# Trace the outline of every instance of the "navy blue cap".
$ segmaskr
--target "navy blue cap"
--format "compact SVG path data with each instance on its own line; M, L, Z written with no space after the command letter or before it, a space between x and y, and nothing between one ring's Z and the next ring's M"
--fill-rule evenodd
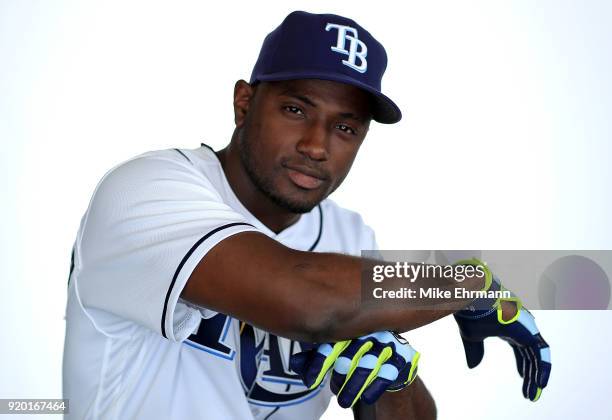
M387 65L387 57L384 47L367 31L351 19L331 14L313 14L297 10L288 15L280 25L266 37L251 76L250 83L300 79L321 79L349 84L367 91L373 97L373 119L381 123L395 123L401 119L401 111L395 103L381 92L381 81Z

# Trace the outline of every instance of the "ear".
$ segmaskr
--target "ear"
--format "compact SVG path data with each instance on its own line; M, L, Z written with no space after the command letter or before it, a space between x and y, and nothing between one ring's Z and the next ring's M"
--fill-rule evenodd
M245 81L241 79L236 82L234 89L234 98L233 102L234 110L234 118L236 127L240 127L243 125L249 106L250 102L253 97L254 93L254 88L249 84Z

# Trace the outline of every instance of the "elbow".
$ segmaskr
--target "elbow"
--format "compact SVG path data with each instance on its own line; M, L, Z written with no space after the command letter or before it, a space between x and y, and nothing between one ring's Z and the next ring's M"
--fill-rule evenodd
M314 303L309 299L296 299L294 295L291 299L276 299L276 304L272 306L268 304L261 307L260 313L265 313L265 317L254 320L253 324L276 335L293 340L311 343L320 343L332 341L335 336L338 316L333 306L325 305L320 302Z
M300 308L299 321L297 327L300 332L301 340L312 343L318 343L333 342L341 340L347 337L342 337L342 329L338 327L343 324L340 320L348 318L342 314L346 311L335 305L310 304Z
M292 264L288 276L294 287L291 290L291 299L286 299L292 302L290 310L294 315L291 323L300 340L312 343L320 343L338 341L343 339L340 335L345 328L345 320L353 319L356 311L356 306L351 298L350 294L340 288L336 282L329 280L334 277L334 273L324 264L313 262L309 260L303 261L304 258L300 252L298 262ZM294 299L297 295L301 299Z
M336 327L337 323L330 317L323 316L316 314L310 314L304 318L301 327L304 340L311 343L320 343L336 341Z

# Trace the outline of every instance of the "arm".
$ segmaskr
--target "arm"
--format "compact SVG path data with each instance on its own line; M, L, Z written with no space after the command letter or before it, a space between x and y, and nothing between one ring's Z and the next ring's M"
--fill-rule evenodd
M439 305L431 310L416 310L408 306L392 305L361 305L361 273L365 259L336 254L304 252L290 249L262 234L251 232L244 232L227 238L214 247L199 263L191 275L182 293L182 298L195 304L228 314L278 335L290 338L312 342L337 341L381 330L407 331L432 322L454 312L457 306L450 310L450 305ZM466 290L481 290L484 279L480 277L473 277L460 284ZM455 280L439 279L427 279L428 285L446 287L456 284ZM410 283L398 278L397 285L411 287ZM460 304L467 305L470 300L466 300Z
M405 388L400 391L393 393L386 392L374 405L367 405L361 402L353 410L355 420L394 420L398 419L415 420L435 420L437 416L434 400L419 377L410 386Z

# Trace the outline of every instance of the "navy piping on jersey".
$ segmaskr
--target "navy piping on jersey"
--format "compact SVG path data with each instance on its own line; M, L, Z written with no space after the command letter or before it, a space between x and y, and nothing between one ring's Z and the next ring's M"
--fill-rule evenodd
M174 150L180 154L188 161L193 165L193 162L180 150L176 148L172 149Z
M280 408L278 405L277 407L264 418L264 420L268 420L273 414L277 412Z
M201 146L206 147L212 151L214 153L216 153L212 147L204 143L201 143Z
M68 285L70 285L71 276L74 270L74 266L75 266L74 262L75 248L73 247L71 255L70 267L68 281Z
M163 337L167 338L165 327L165 322L167 310L169 299L177 278L182 268L186 262L193 253L203 242L214 234L224 229L236 226L242 225L254 227L251 224L242 222L235 222L218 227L209 232L203 237L196 242L183 258L179 264L171 282L168 290L166 296L162 313L161 322L161 330Z
M312 245L308 250L308 251L312 251L315 249L319 242L321 238L323 229L323 214L321 206L320 207L320 203L317 207L319 211L319 229L317 237L315 241Z

